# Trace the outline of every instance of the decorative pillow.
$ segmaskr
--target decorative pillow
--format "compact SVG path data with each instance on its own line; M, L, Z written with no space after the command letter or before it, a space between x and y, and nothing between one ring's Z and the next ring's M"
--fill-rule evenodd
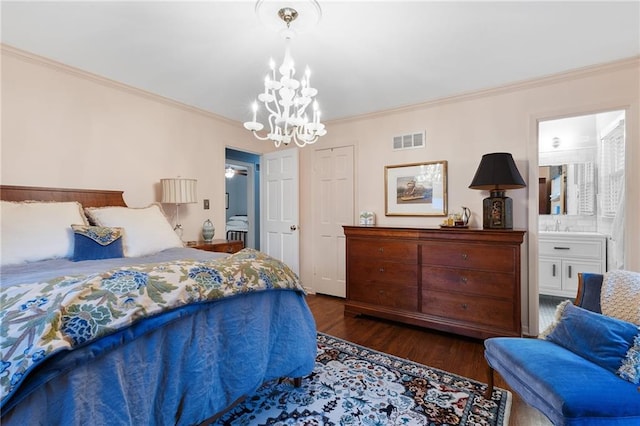
M539 334L538 338L544 339L556 328L560 321L565 308L567 304L573 303L569 300L566 300L557 305L554 315L554 318L547 328Z
M621 270L616 270L605 273L603 280L601 295L601 305L603 314L629 322L640 325L640 273L636 272Z
M112 207L94 208L88 208L84 210L95 225L107 227L119 227L124 229L123 242L124 257L134 257L152 254L171 248L184 246L183 242L173 230L159 205L155 203L145 208Z
M560 321L546 339L555 343L592 362L612 372L622 376L618 371L626 361L628 353L634 342L640 332L640 328L634 324L589 311L575 306L568 302L564 307Z
M239 227L246 228L248 227L248 223L243 221L233 220L231 220L227 222L226 225L230 227Z
M74 254L72 260L77 261L115 258L119 258L123 257L123 251L122 238L123 232L122 228L116 228L82 225L71 225L74 232Z
M71 224L87 223L80 204L76 202L39 202L35 201L19 202L1 201L0 206L1 261L1 265L8 265L57 258L70 258L73 254L73 233L70 227Z

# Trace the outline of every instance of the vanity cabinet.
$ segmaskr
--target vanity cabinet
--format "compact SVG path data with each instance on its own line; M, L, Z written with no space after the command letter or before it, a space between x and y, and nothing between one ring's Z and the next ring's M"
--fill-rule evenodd
M596 273L603 274L606 270L606 239L605 235L586 233L572 233L551 232L539 234L539 294L571 298L574 298L577 292L579 273Z
M372 226L344 226L346 242L347 283L345 313L353 315L364 314L478 338L521 335L520 293L520 251L525 231L512 230L433 229Z

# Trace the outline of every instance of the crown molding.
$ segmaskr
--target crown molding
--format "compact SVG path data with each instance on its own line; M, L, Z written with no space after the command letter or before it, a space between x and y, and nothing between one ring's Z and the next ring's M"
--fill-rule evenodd
M338 124L419 110L453 103L506 94L513 92L559 83L570 80L632 68L640 68L640 55L612 62L585 67L543 77L526 80L486 89L451 96L428 101L364 114L327 121L326 124ZM150 92L95 74L11 46L0 42L0 49L3 53L31 63L43 66L100 84L104 86L117 89L137 96L161 103L226 123L235 127L242 127L242 123L196 107Z
M422 109L431 108L448 104L501 95L528 89L560 83L578 78L583 78L627 69L640 68L640 56L632 57L606 63L589 66L568 71L547 76L530 79L481 90L469 92L428 101L369 113L365 114L327 121L326 124L341 124L364 119L378 118L389 115L410 112Z
M133 95L180 109L189 112L194 113L229 124L235 127L242 127L242 124L236 121L196 107L150 92L92 73L65 64L33 53L22 50L6 44L0 43L0 51L5 54L27 62L42 66L99 84L103 86L122 91Z

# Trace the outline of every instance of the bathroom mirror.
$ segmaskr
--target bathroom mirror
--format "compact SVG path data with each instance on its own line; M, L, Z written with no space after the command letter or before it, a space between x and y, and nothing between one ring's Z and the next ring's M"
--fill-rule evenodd
M570 215L579 215L586 216L595 215L595 197L596 191L595 182L595 166L592 162L579 163L544 166L539 166L539 214Z

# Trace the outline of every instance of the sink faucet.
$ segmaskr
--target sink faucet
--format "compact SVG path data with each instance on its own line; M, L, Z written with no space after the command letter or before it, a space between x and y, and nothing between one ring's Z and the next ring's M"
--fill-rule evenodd
M557 220L556 218L555 225L555 229L553 229L557 232L561 231L560 230L560 228L561 222L559 218Z

